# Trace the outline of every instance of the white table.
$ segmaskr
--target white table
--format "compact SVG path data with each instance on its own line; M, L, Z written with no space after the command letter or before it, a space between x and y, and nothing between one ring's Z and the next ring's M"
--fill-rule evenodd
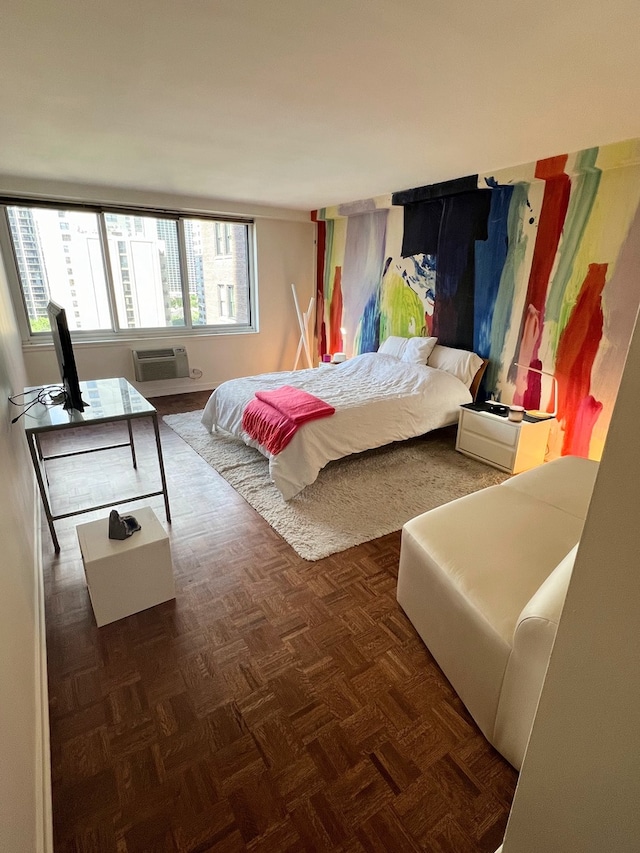
M505 417L482 409L476 404L468 404L460 407L460 413L456 445L456 449L462 453L511 474L519 473L542 464L546 455L551 425L555 418L536 420L528 418L520 422L512 422Z
M158 495L163 495L167 521L171 522L168 495L156 409L124 378L112 378L80 382L82 397L88 405L82 412L75 410L65 410L62 405L46 406L38 403L25 413L23 420L27 440L55 551L59 552L60 548L54 525L56 520ZM132 419L151 417L154 430L161 483L160 490L129 496L124 496L117 500L56 515L52 512L48 491L48 479L45 467L46 460L56 459L120 447L130 446L133 466L137 469L137 464L131 424ZM48 456L43 455L39 438L44 433L108 423L126 421L128 429L128 441L122 443ZM39 388L26 388L25 395L35 392Z
M108 538L109 518L105 518L76 526L90 598L97 625L102 626L176 597L169 540L167 534L150 507L142 507L132 513L142 528L124 540L113 540Z

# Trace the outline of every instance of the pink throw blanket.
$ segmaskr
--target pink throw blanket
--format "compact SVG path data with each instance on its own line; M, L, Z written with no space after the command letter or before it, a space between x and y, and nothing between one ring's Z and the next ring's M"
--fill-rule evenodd
M291 440L299 428L306 422L331 415L335 412L334 407L303 390L286 385L272 391L258 391L243 412L242 425L244 430L271 453L276 454L282 451Z

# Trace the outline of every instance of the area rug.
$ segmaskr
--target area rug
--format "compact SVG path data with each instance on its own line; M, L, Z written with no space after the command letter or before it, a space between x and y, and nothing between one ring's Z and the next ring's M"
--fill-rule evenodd
M333 462L324 468L315 482L287 503L269 478L268 461L256 450L222 433L209 434L200 421L202 411L164 416L163 420L226 480L289 544L304 559L314 561L398 530L412 517L463 495L503 481L507 475L460 454L454 450L455 437L451 430L440 430L418 439L390 445Z

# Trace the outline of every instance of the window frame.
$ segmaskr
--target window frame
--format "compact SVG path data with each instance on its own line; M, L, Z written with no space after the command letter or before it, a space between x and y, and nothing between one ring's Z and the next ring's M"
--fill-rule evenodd
M17 259L12 238L7 207L44 208L62 211L73 210L97 214L97 218L112 328L92 330L72 330L73 340L79 342L120 343L148 338L166 338L257 333L257 287L255 219L244 216L228 216L189 210L66 201L62 199L41 199L22 196L0 196L0 253L4 262L13 303L24 345L42 345L51 343L51 333L46 331L32 332ZM176 221L179 261L184 317L184 325L140 328L126 328L118 326L117 308L113 299L110 263L108 252L106 217L108 213L138 217L151 217ZM246 227L248 321L243 323L214 323L207 325L192 322L185 230L186 220L198 220L222 224L227 227L236 224Z

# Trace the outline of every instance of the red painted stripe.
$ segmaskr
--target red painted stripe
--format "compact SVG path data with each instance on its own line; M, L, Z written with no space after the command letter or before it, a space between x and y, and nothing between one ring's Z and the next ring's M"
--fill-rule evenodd
M326 241L326 221L317 221L316 251L316 336L320 356L327 352L326 345L326 330L324 312L324 287L325 265Z
M536 169L536 177L545 176L545 190L538 225L536 241L529 280L526 305L532 305L543 315L550 275L558 248L568 206L570 193L570 177L560 170L553 175L549 175L549 161L541 161ZM566 163L566 157L552 159L562 161L562 168Z
M591 371L603 335L603 315L601 297L606 280L607 264L590 264L579 295L566 327L560 337L556 360L556 377L558 381L558 420L564 425L563 455L575 453L582 456L587 454L592 431L603 405L590 396Z
M544 322L544 311L550 278L568 208L570 193L570 177L563 172L567 161L567 154L537 162L535 173L536 178L545 180L545 189L539 218L536 239L525 304L525 311L535 310L538 318L538 332L529 353L529 363L532 367L537 359ZM526 408L538 408L540 404L540 387L537 381L529 382L523 402Z
M549 180L559 176L564 172L568 158L567 153L548 158L537 161L535 172L535 177L542 180Z
M334 276L334 281L329 313L330 330L329 351L332 354L342 350L342 336L340 330L342 322L343 301L341 287L341 278L342 268L336 265Z
M603 404L595 399L591 394L581 401L577 412L570 425L568 432L565 432L562 451L562 455L574 455L588 457L589 453L592 431L603 408Z

